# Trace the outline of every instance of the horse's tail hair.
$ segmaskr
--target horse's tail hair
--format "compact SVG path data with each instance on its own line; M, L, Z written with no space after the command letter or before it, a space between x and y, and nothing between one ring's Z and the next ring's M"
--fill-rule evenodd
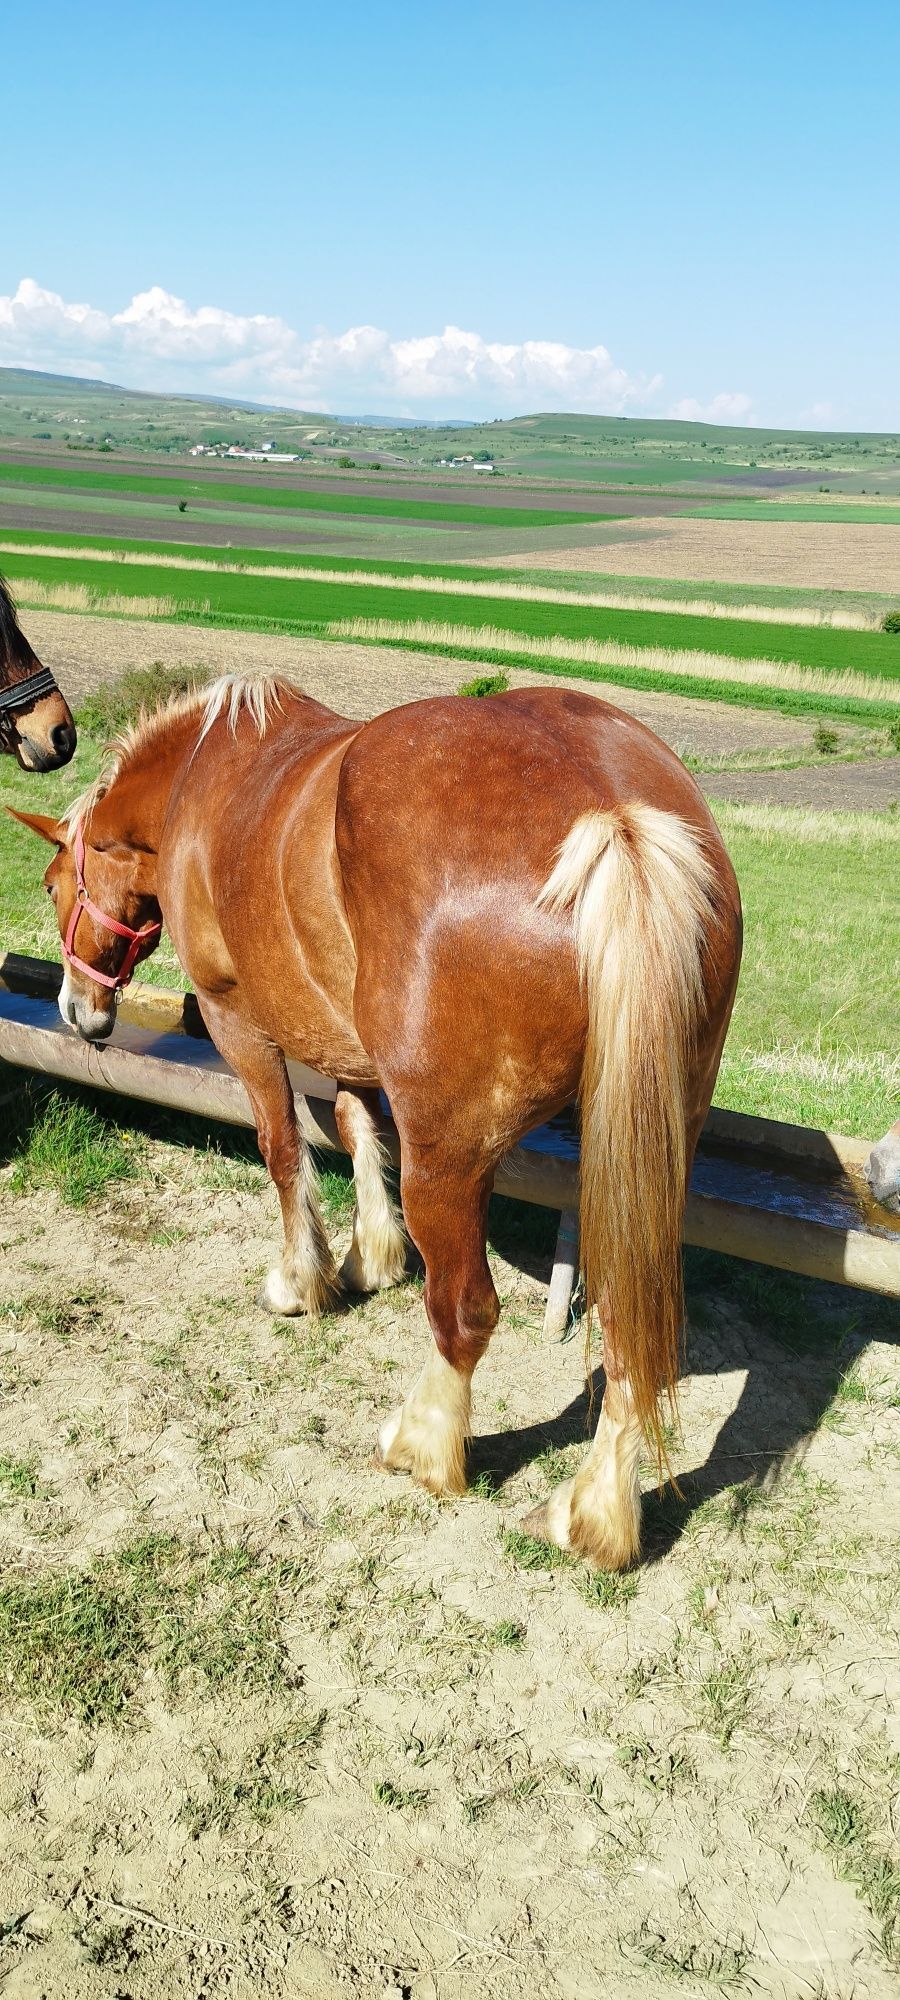
M572 907L578 968L586 990L588 1025L581 1084L581 1261L589 1307L596 1303L615 1338L617 1354L629 1379L634 1409L661 1470L667 1461L659 1399L662 1392L674 1403L679 1368L683 1310L681 1239L689 1169L687 1127L691 1062L705 1008L704 965L710 932L716 921L716 875L700 835L681 818L643 804L587 812L570 828L539 901L556 912Z

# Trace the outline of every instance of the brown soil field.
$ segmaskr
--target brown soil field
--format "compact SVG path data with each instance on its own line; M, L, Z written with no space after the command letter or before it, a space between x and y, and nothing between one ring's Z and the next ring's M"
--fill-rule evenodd
M624 576L806 588L847 589L900 595L900 530L888 524L819 522L668 520L661 517L636 523L622 522L603 531L603 541L594 549L582 545L547 553L497 558L502 567L611 572Z
M417 1279L315 1325L269 1319L252 1300L276 1233L276 1201L258 1166L136 1127L124 1136L132 1173L78 1212L0 1167L0 1987L7 2000L499 2000L708 2000L713 1992L781 2000L896 2000L899 1884L891 1859L900 1739L898 1587L900 1376L895 1320L874 1301L702 1261L690 1277L688 1360L674 1460L685 1498L659 1500L646 1476L646 1562L627 1578L593 1580L568 1560L543 1568L517 1524L581 1455L585 1425L580 1343L544 1344L540 1333L547 1260L496 1231L493 1264L504 1316L478 1377L470 1496L441 1504L373 1465L375 1429L418 1367L427 1334ZM333 1203L330 1235L340 1251L350 1231Z
M700 777L700 781L706 791L716 798L836 811L875 811L900 807L900 757L887 756L874 760L835 764L827 759L812 765L780 771L754 772L726 771Z
M130 668L162 660L166 665L201 664L214 673L266 670L282 672L299 681L309 693L345 714L366 718L389 707L437 693L452 693L480 671L477 659L458 660L396 648L268 634L252 634L155 622L30 611L25 619L28 635L42 660L51 667L74 704L96 686ZM513 686L568 686L597 694L638 717L681 752L701 756L771 749L804 752L813 744L813 725L772 714L662 694L642 693L568 677L549 676L511 668L508 676ZM839 732L850 741L855 731Z
M439 563L489 563L524 554L536 562L540 553L571 549L573 538L582 540L593 551L614 532L614 524L599 529L591 525L536 529L441 521L437 523L326 513L302 517L302 525L274 508L220 507L228 517L215 522L200 518L192 509L202 504L193 501L183 516L171 494L157 501L140 496L147 504L147 513L116 513L71 506L8 504L0 488L0 529L34 530L37 537L51 533L87 535L111 542L123 538L240 548L294 550L355 557L361 559ZM216 505L215 494L206 503Z

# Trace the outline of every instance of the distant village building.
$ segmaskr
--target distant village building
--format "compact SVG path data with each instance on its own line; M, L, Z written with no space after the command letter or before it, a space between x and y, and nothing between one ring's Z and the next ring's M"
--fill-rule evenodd
M238 458L268 463L277 462L295 462L298 454L276 452L271 445L265 445L257 449L253 449L232 445L227 448L224 455L230 458Z

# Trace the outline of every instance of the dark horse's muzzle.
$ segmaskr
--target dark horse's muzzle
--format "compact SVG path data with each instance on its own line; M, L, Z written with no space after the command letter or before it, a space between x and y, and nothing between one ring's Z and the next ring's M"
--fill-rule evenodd
M23 769L37 773L59 768L71 760L77 740L73 717L49 669L38 666L33 673L7 687L0 687L0 746L12 750Z

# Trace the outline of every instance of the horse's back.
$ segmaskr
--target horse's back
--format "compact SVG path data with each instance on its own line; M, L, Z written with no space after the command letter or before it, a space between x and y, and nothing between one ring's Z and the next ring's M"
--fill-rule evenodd
M597 808L609 809L638 801L677 813L718 839L700 789L670 748L633 717L588 692L550 687L521 689L481 700L452 697L431 698L380 714L357 734L344 757L337 801L337 845L352 867L390 842L389 872L396 887L408 867L414 876L447 871L452 859L489 877L543 884L559 844L579 814Z
M641 801L681 815L705 833L729 866L701 792L672 752L634 719L590 694L553 688L522 690L480 701L455 697L431 699L383 714L362 729L344 753L338 789L335 828L345 902L356 951L355 1022L390 1091L418 1103L416 1080L424 1064L429 1071L428 1130L454 1125L476 1086L487 1145L496 1148L575 1094L585 1037L585 1003L572 946L571 920L542 908L537 897L575 820L585 813Z

